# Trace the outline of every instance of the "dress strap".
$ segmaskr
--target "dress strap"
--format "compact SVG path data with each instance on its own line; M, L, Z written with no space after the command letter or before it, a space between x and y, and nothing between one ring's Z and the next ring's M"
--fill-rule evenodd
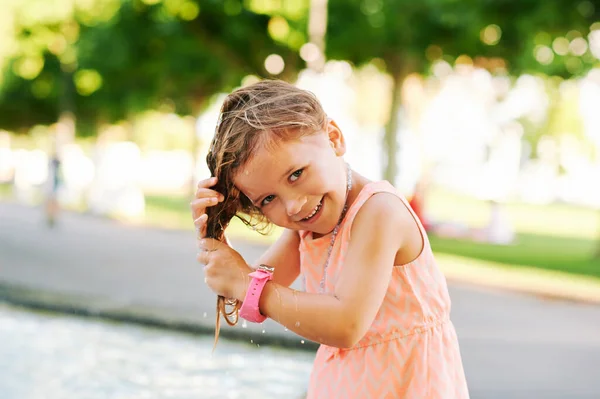
M423 240L424 245L429 245L425 228L405 197L392 185L386 180L369 183L363 188L351 206L343 223L341 237L343 242L349 242L352 225L355 217L366 201L375 194L385 192L390 193L398 197L403 203L409 211L417 224Z

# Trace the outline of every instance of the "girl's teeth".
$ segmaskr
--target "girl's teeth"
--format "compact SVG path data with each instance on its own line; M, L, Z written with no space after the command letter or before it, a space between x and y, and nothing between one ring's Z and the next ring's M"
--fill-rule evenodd
M311 214L303 219L301 220L307 220L314 216L318 211L321 205L321 203L319 203L316 208L315 208Z

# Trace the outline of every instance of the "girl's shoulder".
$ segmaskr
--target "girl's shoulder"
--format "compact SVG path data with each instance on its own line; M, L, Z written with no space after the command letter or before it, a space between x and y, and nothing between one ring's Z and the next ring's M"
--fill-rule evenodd
M416 246L415 251L420 252L425 240L425 231L420 221L401 192L387 181L370 182L364 186L348 212L347 226L345 226L345 238L349 241L351 237L361 239L370 236L371 238L383 235L392 235L397 238L398 246L404 246L410 242L410 247Z
M411 210L407 200L395 187L386 180L369 182L362 187L357 197L348 210L347 219L348 224L353 225L354 221L357 217L371 219L377 223L390 224L399 228L406 221L410 222L412 218L411 214Z
M403 211L409 203L399 190L386 180L379 181L370 181L364 184L350 208L348 212L348 216L355 215L360 211L365 212L390 212L390 216L397 211ZM363 209L367 202L369 205L367 208Z

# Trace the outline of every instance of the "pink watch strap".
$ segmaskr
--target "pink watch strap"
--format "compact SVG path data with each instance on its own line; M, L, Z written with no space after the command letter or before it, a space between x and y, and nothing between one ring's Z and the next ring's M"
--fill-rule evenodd
M239 316L250 322L260 323L266 320L266 316L262 315L259 308L259 300L265 285L268 281L272 279L272 273L273 269L262 264L257 270L249 274L252 278L251 282L249 286L244 300L240 309Z

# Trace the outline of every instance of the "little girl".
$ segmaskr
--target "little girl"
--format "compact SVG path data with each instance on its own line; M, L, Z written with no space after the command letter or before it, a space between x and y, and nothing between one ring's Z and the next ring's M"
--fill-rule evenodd
M263 81L235 91L226 98L207 160L214 177L201 182L191 209L199 236L198 261L205 264L205 282L216 294L234 301L241 317L258 323L269 317L298 334L321 344L317 352L307 394L307 398L433 398L448 399L469 397L456 332L450 320L450 300L445 279L437 266L424 229L403 196L387 181L372 182L351 169L343 160L346 149L344 137L336 123L327 117L317 99L310 93L280 81ZM256 266L250 267L239 254L225 243L221 233L234 215L251 224L266 221L285 228L283 234L263 255ZM288 288L299 276L303 278L305 293Z

